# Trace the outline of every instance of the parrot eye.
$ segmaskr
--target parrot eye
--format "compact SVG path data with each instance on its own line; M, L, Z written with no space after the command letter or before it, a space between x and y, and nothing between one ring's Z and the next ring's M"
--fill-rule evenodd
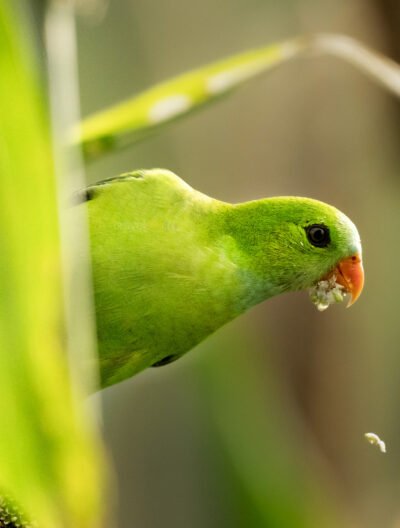
M310 243L314 246L323 248L327 246L330 242L330 235L329 230L326 226L318 224L313 224L313 225L306 227L306 231L307 237Z

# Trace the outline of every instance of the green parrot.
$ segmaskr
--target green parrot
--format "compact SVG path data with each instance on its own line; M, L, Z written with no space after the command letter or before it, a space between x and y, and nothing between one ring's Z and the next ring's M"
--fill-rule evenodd
M321 283L324 293L343 291L351 295L350 304L357 299L363 286L363 274L360 237L354 224L342 213L333 207L313 199L293 197L268 198L237 204L224 203L196 191L169 170L156 169L137 171L100 182L79 193L79 200L88 211L101 381L102 388L126 379L150 366L161 366L177 359L224 324L262 301L285 292L307 289Z

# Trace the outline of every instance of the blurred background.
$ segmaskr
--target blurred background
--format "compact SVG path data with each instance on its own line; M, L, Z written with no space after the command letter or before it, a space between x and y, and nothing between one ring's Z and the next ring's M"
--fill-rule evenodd
M288 63L242 88L230 97L164 129L145 142L90 164L86 171L90 182L138 168L164 167L173 170L195 188L218 199L235 202L275 195L309 196L333 204L350 216L361 232L367 281L362 298L348 311L341 304L319 314L304 293L286 295L264 303L217 332L180 361L159 369L151 369L103 393L104 431L118 486L118 527L123 528L197 528L400 527L400 400L398 389L400 374L398 300L399 291L400 103L346 63L333 58L315 57ZM102 0L77 21L82 115L87 115L118 102L159 81L233 53L302 34L321 31L345 33L394 58L400 59L400 8L395 0L234 0L170 1L122 0L108 3ZM385 456L365 442L363 434L373 430L386 441L388 452Z

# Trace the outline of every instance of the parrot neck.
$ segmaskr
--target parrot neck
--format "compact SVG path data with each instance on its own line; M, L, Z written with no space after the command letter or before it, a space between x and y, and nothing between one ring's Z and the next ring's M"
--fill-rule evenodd
M275 261L268 247L268 239L276 223L273 218L273 214L269 213L270 199L266 199L234 205L229 205L224 209L221 219L222 223L218 222L223 233L221 242L230 258L236 265L240 284L242 288L241 296L243 304L242 308L247 309L269 298L282 293L288 290L279 279L282 272L282 255L277 255Z

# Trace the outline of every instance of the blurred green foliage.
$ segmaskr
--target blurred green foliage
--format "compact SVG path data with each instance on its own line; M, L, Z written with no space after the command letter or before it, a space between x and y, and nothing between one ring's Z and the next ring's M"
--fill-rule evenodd
M147 137L162 125L167 123L221 97L245 81L280 64L302 52L306 46L302 39L269 45L261 49L246 52L183 74L151 88L133 98L87 118L74 130L73 141L81 143L88 159L95 158L108 151L130 142L138 141Z
M1 122L0 145L0 263L1 285L0 308L0 488L10 494L42 528L98 526L102 511L103 473L99 446L92 425L70 385L64 346L64 329L62 303L57 202L50 140L44 98L29 43L25 37L29 33L14 4L6 0L0 0L0 110Z
M344 35L336 34L317 34L309 36L302 36L241 53L185 73L156 85L126 101L88 117L72 131L72 143L81 144L87 160L98 157L107 152L147 138L161 127L225 96L244 83L294 58L298 58L307 53L311 55L316 53L337 55L367 73L373 79L400 97L400 66L364 46L359 42Z

